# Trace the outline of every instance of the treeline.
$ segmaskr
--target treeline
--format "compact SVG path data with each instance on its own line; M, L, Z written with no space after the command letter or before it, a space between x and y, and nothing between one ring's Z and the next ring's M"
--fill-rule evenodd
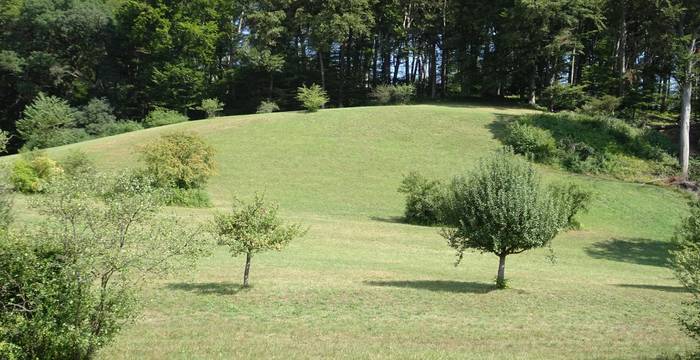
M409 0L190 0L0 0L0 128L13 132L24 108L41 93L61 97L77 108L96 98L106 98L119 119L140 120L157 106L204 117L195 108L203 99L214 98L226 104L224 113L254 112L263 100L275 101L283 110L299 107L294 94L300 85L320 84L328 93L333 107L367 104L371 90L379 84L414 84L421 98L491 97L512 98L536 104L552 85L580 86L574 90L596 100L608 96L619 98L618 115L633 120L660 119L675 120L680 111L684 88L689 101L698 104L699 98L686 90L697 81L697 38L700 31L700 2L693 0Z

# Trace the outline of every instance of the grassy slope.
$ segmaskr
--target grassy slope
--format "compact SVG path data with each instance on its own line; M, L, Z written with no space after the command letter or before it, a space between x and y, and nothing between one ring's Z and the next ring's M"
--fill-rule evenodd
M394 223L402 212L403 198L395 191L403 174L415 169L434 177L447 177L468 170L480 156L498 147L490 126L497 116L516 113L520 110L464 106L412 106L329 110L314 114L288 113L223 118L143 131L50 150L55 157L76 146L92 154L104 169L134 165L133 147L161 133L176 130L198 132L217 148L220 168L209 189L217 206L225 207L233 193L249 198L257 190L280 202L287 217L310 224L310 234L281 253L262 254L253 260L252 290L239 291L242 259L231 259L223 248L204 261L195 272L149 287L143 316L102 353L103 358L330 357L365 358L543 358L635 357L684 351L691 345L672 320L685 296L665 264L669 236L685 211L684 198L675 192L656 187L570 176L544 169L547 181L569 177L597 193L593 211L582 218L585 230L562 235L553 243L559 262L551 266L545 249L509 258L507 270L514 289L493 292L490 286L498 263L492 255L469 254L459 268L452 267L453 253L434 229ZM176 210L199 219L209 218L210 210Z

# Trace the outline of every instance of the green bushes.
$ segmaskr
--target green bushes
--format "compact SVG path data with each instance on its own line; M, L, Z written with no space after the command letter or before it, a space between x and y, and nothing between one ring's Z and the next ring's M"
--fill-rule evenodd
M0 154L1 154L7 151L7 146L9 142L9 135L5 132L1 130L0 131Z
M45 191L48 183L63 173L63 169L55 161L51 159L43 152L29 152L23 154L12 166L10 177L10 181L16 191L24 193L39 193Z
M528 156L537 161L558 165L571 172L608 175L625 180L643 181L672 173L677 163L673 157L674 147L669 139L654 130L636 128L618 119L600 116L592 116L569 113L539 114L520 117L507 125L501 137L503 143L512 146L516 153Z
M297 88L297 100L301 102L304 108L309 112L315 112L322 108L330 100L325 90L318 85L314 84L309 87L304 86Z
M370 95L370 96L377 104L384 105L393 103L400 104L406 104L410 103L415 95L416 90L414 84L407 84L403 85L379 85L374 88Z
M276 112L280 110L279 106L274 102L272 101L262 101L258 107L257 108L256 113L259 114L263 114Z
M419 225L435 225L440 223L440 208L443 202L443 184L438 181L430 180L415 172L412 172L405 176L398 191L406 195L406 202L404 215L404 219L407 223Z
M548 87L543 91L542 98L543 104L551 111L557 111L555 112L566 110L572 111L578 109L589 99L584 86L577 86L563 85L558 83Z
M92 130L100 136L111 136L134 131L141 130L144 128L140 123L134 121L126 120L122 120L120 121L102 123L97 126L93 126Z
M212 205L210 198L207 192L201 189L191 189L169 188L165 190L164 195L163 204L169 206L176 206L194 208L202 208L211 207Z
M692 296L692 297L685 302L683 310L679 315L678 320L687 334L697 340L700 340L700 201L694 200L690 205L690 215L683 222L679 228L675 238L676 249L671 251L672 263L671 261L672 268L676 277Z
M156 108L149 113L143 122L143 126L147 128L169 125L187 121L190 119L188 117L176 111L162 108Z
M207 114L207 118L211 118L215 117L223 110L224 104L215 98L206 99L202 100L201 105L195 109L203 111Z
M590 115L615 116L617 109L621 106L622 100L621 98L609 95L604 95L603 97L590 99L582 108L583 112Z
M82 135L72 133L71 129L76 125L76 119L77 111L69 106L67 101L54 96L50 96L40 93L34 101L24 109L22 118L16 123L18 133L25 141L25 147L29 149L63 145L69 143L64 141L70 141Z
M524 123L515 122L508 125L507 131L507 135L504 140L505 144L512 147L516 153L522 154L542 162L546 162L556 155L557 149L556 141L552 135L548 130L535 127Z

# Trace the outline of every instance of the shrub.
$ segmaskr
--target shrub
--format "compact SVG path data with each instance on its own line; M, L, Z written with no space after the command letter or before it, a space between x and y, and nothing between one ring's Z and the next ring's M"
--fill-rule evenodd
M403 84L401 85L397 85L394 87L393 98L394 101L399 104L407 104L411 102L415 95L416 91L415 85L411 84Z
M42 152L29 152L23 154L13 165L10 176L10 180L15 190L24 193L37 193L44 192L48 184L55 178L63 173L62 168L57 163Z
M122 121L118 121L102 123L98 125L92 127L90 131L101 137L106 136L111 136L144 129L140 123L134 121L124 120Z
M92 137L83 128L65 128L63 129L59 129L51 132L51 137L46 139L40 145L31 140L25 144L25 149L46 148L59 146L76 143L92 139Z
M458 264L467 249L493 253L499 257L499 268L496 283L499 288L506 287L505 274L505 263L507 255L518 254L534 248L548 246L551 241L566 224L568 215L550 189L543 187L535 169L525 160L507 150L482 160L477 168L465 178L455 178L450 186L446 200L444 219L449 228L443 230L443 235L448 241L449 245L457 251Z
M558 184L551 187L554 196L557 200L562 210L566 216L567 228L573 230L577 230L581 228L581 224L575 217L578 213L588 212L592 198L591 192L584 190L580 186L573 184Z
M34 101L24 109L22 118L16 122L17 129L21 137L25 140L27 149L42 148L65 144L65 134L60 136L61 140L56 140L57 132L61 130L73 128L76 123L76 110L70 107L67 101L54 96L46 96L41 92Z
M556 141L551 133L547 130L538 128L530 125L517 122L512 122L507 128L507 134L504 141L506 145L511 146L516 153L525 155L533 158L538 161L548 161L556 155L557 149Z
M393 100L394 87L392 85L380 84L375 87L370 94L370 96L377 104L382 105L390 104Z
M93 135L99 135L102 133L99 130L106 124L116 122L117 118L114 114L114 110L107 100L103 98L94 98L89 101L87 105L83 106L76 114L76 123L85 128L87 133Z
M314 84L309 87L303 86L298 88L296 97L298 101L300 101L305 109L309 112L316 112L326 104L330 100L325 90L318 85Z
M270 250L280 250L296 237L304 236L305 232L299 224L286 225L278 216L278 204L267 204L262 197L256 196L252 203L246 204L236 201L231 213L221 213L216 216L213 223L213 232L219 239L219 243L228 246L233 256L246 254L246 262L244 270L243 287L249 286L249 273L252 256L257 253Z
M586 101L588 97L583 86L574 86L558 84L550 86L543 91L542 100L549 110L550 111L575 110L582 106Z
M189 121L188 117L176 111L162 108L157 108L150 112L144 120L143 123L144 127L149 128L168 125Z
M207 114L207 118L211 118L215 117L223 110L224 104L215 98L206 99L202 100L201 105L196 109L203 111Z
M679 317L679 321L686 333L697 340L700 340L700 201L694 200L690 205L690 215L683 222L679 228L675 237L676 249L671 251L672 263L672 267L675 275L681 283L688 291L692 297L684 303L684 308Z
M621 106L622 98L609 95L605 95L598 98L594 98L589 101L584 105L582 109L584 113L592 115L615 116L615 111Z
M404 214L404 218L407 223L422 225L434 225L440 223L440 208L442 204L443 194L443 185L438 181L432 181L415 172L412 172L404 177L398 191L406 195L406 205Z
M71 150L59 163L65 175L73 177L86 177L93 176L96 171L94 163L88 156L86 153L80 150Z
M0 173L0 232L6 230L13 221L13 217L12 210L13 200L10 186L6 183L5 174Z
M271 113L275 112L280 110L279 106L274 102L272 101L262 101L258 107L256 113L260 114Z
M9 142L9 135L5 132L1 130L0 131L0 154L1 154L7 151L7 146Z
M164 188L173 188L190 189L203 187L215 171L214 156L214 149L205 143L199 135L179 132L163 135L158 140L141 148L141 159L145 162L147 174L153 178L157 186Z
M210 198L207 192L201 189L188 189L172 188L166 190L164 197L164 205L194 208L202 208L211 207L212 205Z

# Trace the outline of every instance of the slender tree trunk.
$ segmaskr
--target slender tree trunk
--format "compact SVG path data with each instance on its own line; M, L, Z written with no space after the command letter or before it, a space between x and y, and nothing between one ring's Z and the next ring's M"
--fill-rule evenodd
M627 70L627 39L628 35L627 30L627 6L625 0L620 2L621 8L620 37L618 43L619 67L619 72L620 76L619 83L619 96L624 96L626 82L625 78Z
M244 272L243 287L248 287L249 285L249 275L252 256L252 255L249 251L246 255L246 262Z
M692 112L693 71L695 64L693 57L697 50L697 38L692 38L689 50L688 64L686 64L685 75L681 85L682 87L682 97L680 123L680 152L681 176L682 180L688 180L688 175L690 144L690 123Z
M377 69L378 63L379 43L379 37L375 35L374 40L373 52L372 57L373 55L372 62L373 66L372 67L372 86L376 85L377 83Z
M574 48L571 55L571 60L570 77L569 81L570 85L575 85L576 62L576 49L574 46Z
M429 57L430 55L429 62L429 74L430 90L431 98L436 98L437 68L437 63L436 65L437 57L436 53L437 49L436 43L434 40L431 45L430 52Z
M502 288L505 284L505 268L506 256L508 255L502 254L500 255L499 256L499 263L497 279L497 285Z
M536 76L537 72L534 68L530 76L529 91L529 97L528 101L530 105L535 106L536 104Z

